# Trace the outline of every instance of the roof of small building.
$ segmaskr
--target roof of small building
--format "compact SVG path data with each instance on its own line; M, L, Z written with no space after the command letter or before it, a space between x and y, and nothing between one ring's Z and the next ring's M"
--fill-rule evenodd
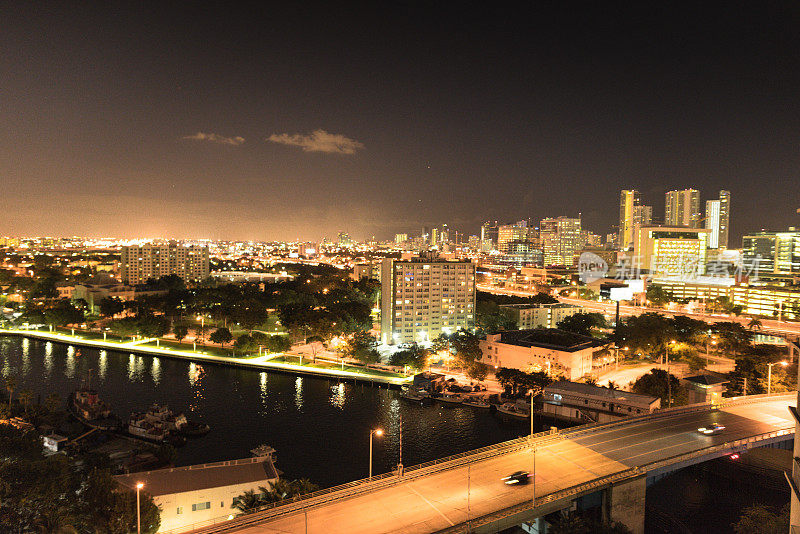
M718 375L707 373L704 374L702 374L683 378L684 380L701 385L710 386L728 383L730 381Z
M621 401L626 401L648 405L660 399L659 398L647 395L639 394L621 390L601 387L588 384L568 381L557 381L545 387L545 393L566 392L582 395L590 395L602 397L612 400Z
M574 352L597 346L603 345L603 343L591 337L577 334L558 329L535 328L537 329L512 330L502 331L497 334L500 336L499 343L528 347L534 347L548 348L565 352Z
M204 489L250 483L256 483L278 478L278 474L270 457L256 457L244 459L165 469L114 476L119 485L135 490L136 484L140 482L144 484L144 491L154 496L174 494Z

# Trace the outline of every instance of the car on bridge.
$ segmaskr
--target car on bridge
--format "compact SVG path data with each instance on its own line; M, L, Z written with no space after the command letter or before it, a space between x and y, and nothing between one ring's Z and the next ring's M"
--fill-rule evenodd
M517 485L528 484L530 476L528 472L524 471L516 471L510 475L501 479L507 485Z
M724 426L718 423L713 423L707 427L701 427L697 429L700 434L707 435L715 435L719 434L723 432L725 428Z

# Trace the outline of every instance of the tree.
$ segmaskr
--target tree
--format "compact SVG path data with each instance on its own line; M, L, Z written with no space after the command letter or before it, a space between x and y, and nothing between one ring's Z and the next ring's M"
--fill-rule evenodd
M450 343L455 352L456 359L461 367L468 369L471 364L481 359L482 355L478 337L474 334L465 330L459 330L450 337Z
M44 309L44 319L47 324L55 326L63 326L69 324L73 324L82 323L84 319L84 315L82 310L78 309L67 299L62 299L53 306Z
M505 390L507 395L511 397L518 397L527 395L530 390L535 396L545 387L554 381L546 373L542 372L527 373L518 369L501 367L495 374L496 379Z
M664 306L664 305L674 301L674 295L670 292L666 290L661 286L653 284L647 286L646 295L646 299L652 304L658 307Z
M631 390L635 393L657 397L662 399L662 405L668 402L669 394L669 389L671 386L672 401L672 405L683 404L685 400L685 392L676 376L661 369L652 369L650 372L638 378L633 384ZM670 383L668 387L667 377L669 377Z
M266 351L272 353L279 353L287 351L291 348L291 343L290 339L286 336L276 335L271 335L266 338L266 342L264 343Z
M11 406L13 393L16 387L16 381L13 376L9 375L4 380L5 387L9 394L9 413L11 410Z
M751 318L747 326L748 329L753 330L760 330L763 326L762 321L757 318Z
M380 358L375 348L377 342L376 338L369 333L363 330L359 330L351 334L344 347L343 351L346 356L364 362L374 363Z
M176 323L173 328L173 332L177 341L179 342L183 340L188 334L189 329L187 323Z
M467 377L473 380L480 382L484 381L488 375L488 371L489 369L487 365L481 362L473 361L466 366L465 373Z
M391 365L398 366L408 366L420 370L425 368L430 352L427 350L414 343L409 349L399 350L396 351L391 355L390 360Z
M261 493L256 495L255 490L245 490L244 493L234 498L232 508L236 509L243 513L249 513L254 511L264 503Z
M101 315L105 317L112 317L124 311L124 304L122 300L114 297L106 297L101 300L99 304L99 310Z
M225 344L231 342L233 338L229 328L222 327L217 329L209 336L209 340L213 343L219 343L221 347Z
M19 399L20 403L24 406L24 411L26 418L28 414L28 409L29 405L33 398L33 393L30 389L26 389L21 391L19 395Z
M563 330L585 336L590 336L593 328L600 328L608 326L602 314L598 313L576 313L565 318L556 324L557 328Z
M243 353L248 353L252 351L258 347L251 336L247 334L241 334L236 340L234 344L235 348Z
M789 525L790 505L787 503L778 514L773 508L758 504L745 508L742 513L738 522L733 524L733 529L736 534L749 534L757 532L761 534L783 534L789 530Z

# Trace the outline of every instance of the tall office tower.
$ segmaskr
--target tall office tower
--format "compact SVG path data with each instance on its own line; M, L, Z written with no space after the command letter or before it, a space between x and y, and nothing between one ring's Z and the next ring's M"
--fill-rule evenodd
M728 248L729 240L730 204L730 192L726 190L721 190L719 199L720 203L719 242L719 248L726 249Z
M185 281L203 280L209 276L210 272L208 247L199 245L186 245L175 242L167 243L150 243L139 245L123 246L121 252L121 277L124 282L131 285L141 284L152 278L158 278L169 275L177 275Z
M428 258L413 258L409 260L387 258L382 261L381 274L381 342L388 344L422 342L433 340L443 333L449 334L459 329L472 329L475 323L475 265L468 261L455 262Z
M443 224L440 231L439 236L439 242L443 244L446 244L450 242L450 238L448 225L447 224Z
M728 229L729 217L730 195L729 191L721 190L719 200L710 200L706 202L705 224L705 228L712 230L709 239L709 248L717 248L726 249L728 245Z
M634 237L635 235L635 228L638 226L648 226L652 224L652 216L653 210L652 206L643 205L639 205L634 207L634 214L633 218L634 228Z
M581 219L561 216L556 218L543 219L540 224L539 231L539 236L542 244L544 265L559 265L572 266L574 253L583 247L581 227Z
M498 227L497 250L504 253L508 252L508 247L511 242L519 242L526 241L528 236L528 230L527 226L521 226L517 223L512 225L502 225Z
M498 235L498 221L486 221L481 227L481 232L480 237L482 244L486 244L487 240L492 247L497 247Z
M435 246L440 243L439 242L439 233L438 228L434 227L433 229L432 227L431 234L429 243L431 246Z
M746 269L762 273L779 274L793 274L800 273L800 232L791 226L787 232L778 232L762 231L743 236L742 260Z
M404 233L397 233L399 234L395 234L395 238L394 240L395 244L402 244L408 241L408 234Z
M694 189L687 189L685 190L676 190L667 192L665 198L665 226L677 227L682 226L693 228L700 228L700 208L699 191Z
M627 250L633 246L634 236L634 224L635 208L639 205L640 199L638 191L634 190L622 190L620 196L619 234L618 243L621 250Z
M423 226L421 236L423 243L428 243L428 242L430 238L430 230L427 226Z

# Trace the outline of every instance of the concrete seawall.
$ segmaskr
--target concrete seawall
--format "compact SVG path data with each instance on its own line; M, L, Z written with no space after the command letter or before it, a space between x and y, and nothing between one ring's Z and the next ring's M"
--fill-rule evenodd
M365 384L398 388L410 379L365 374L344 370L309 367L260 359L257 360L200 354L193 352L146 346L129 343L121 343L99 340L89 340L65 334L25 330L10 330L0 329L0 336L15 336L64 344L106 350L190 361L197 363L221 365L243 368L259 371L279 372L294 375L341 380Z

